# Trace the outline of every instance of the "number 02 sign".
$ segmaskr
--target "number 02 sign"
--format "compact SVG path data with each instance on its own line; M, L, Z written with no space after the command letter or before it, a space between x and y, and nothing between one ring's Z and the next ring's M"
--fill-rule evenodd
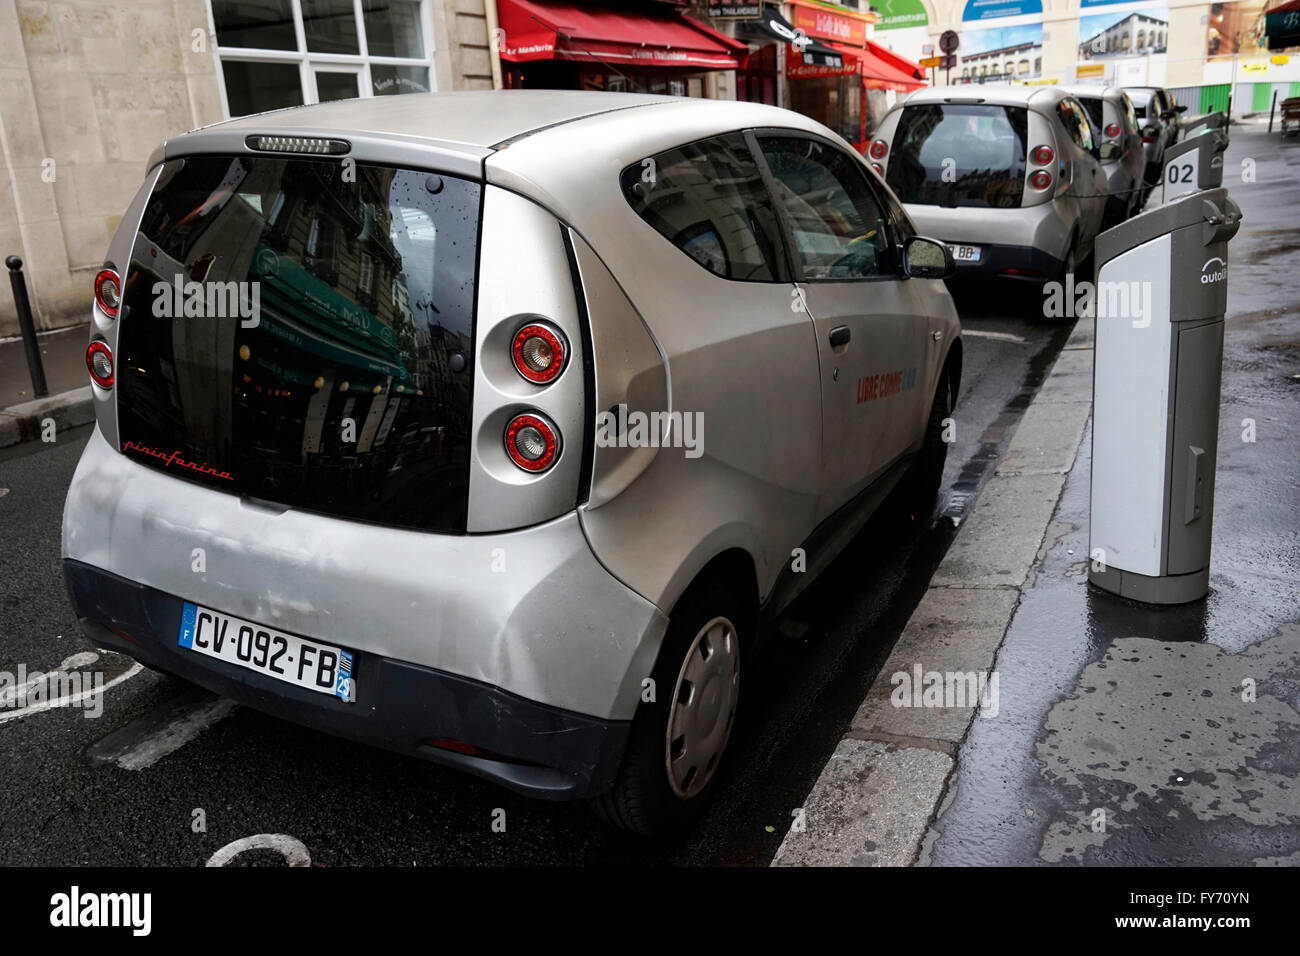
M1175 158L1166 165L1164 181L1164 201L1166 202L1197 190L1197 184L1199 180L1199 151L1193 150Z

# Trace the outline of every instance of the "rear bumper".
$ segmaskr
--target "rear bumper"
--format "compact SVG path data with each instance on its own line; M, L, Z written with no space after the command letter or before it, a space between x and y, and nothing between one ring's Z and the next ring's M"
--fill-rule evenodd
M962 262L957 264L954 279L990 279L995 278L1026 282L1039 283L1056 278L1064 261L1038 248L1020 246L980 244L981 256L979 262L972 263Z
M919 233L953 244L978 245L982 251L978 262L956 262L956 278L1005 278L1036 282L1054 278L1060 269L1071 233L1078 218L1078 204L1071 198L1062 198L1032 206L1003 209L976 207L945 207L911 204L905 206Z
M64 559L64 576L72 604L86 634L96 643L270 715L345 738L429 760L492 780L525 795L550 799L575 799L608 790L618 769L630 722L604 720L537 703L481 682L361 650L355 651L356 701L349 703L189 651L178 645L183 599L75 560ZM430 738L468 743L498 759L460 753L428 745Z

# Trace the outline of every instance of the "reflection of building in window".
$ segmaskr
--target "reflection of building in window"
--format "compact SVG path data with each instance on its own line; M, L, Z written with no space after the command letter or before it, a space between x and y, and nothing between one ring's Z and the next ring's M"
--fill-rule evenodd
M970 78L996 77L1001 76L1012 77L1038 75L1041 71L1041 43L1027 42L1006 47L962 55L962 66L970 70Z

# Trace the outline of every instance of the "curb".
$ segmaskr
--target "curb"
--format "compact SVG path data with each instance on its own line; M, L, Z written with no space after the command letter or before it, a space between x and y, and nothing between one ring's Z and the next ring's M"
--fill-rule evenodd
M978 699L963 706L894 706L890 699L900 685L891 676L921 672L993 672L996 655L1041 551L1047 529L1077 454L1091 410L1094 321L1080 318L1036 395L1025 411L993 476L988 480L844 735L805 800L798 831L792 824L770 865L775 866L905 866L918 862L930 826L944 802L960 746L978 710Z
M91 386L85 386L39 399L0 409L0 449L26 442L41 439L46 420L52 420L57 430L93 423L95 419L94 401Z

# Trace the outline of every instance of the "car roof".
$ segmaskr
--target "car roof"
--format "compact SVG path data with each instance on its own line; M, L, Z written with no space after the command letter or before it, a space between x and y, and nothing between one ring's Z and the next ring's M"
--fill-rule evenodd
M1017 84L966 84L962 85L923 88L909 95L901 104L905 106L942 103L980 103L992 105L1043 106L1054 105L1064 94L1060 88L1053 86L1033 86Z
M1093 84L1074 84L1057 87L1064 92L1076 97L1109 99L1117 102L1124 91L1118 87Z

